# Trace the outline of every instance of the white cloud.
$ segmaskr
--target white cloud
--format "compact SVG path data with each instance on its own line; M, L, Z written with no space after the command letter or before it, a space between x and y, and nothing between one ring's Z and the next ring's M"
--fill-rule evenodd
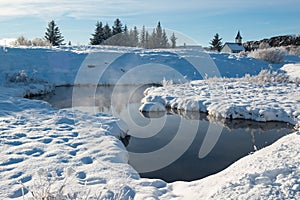
M115 0L111 1L105 0L61 0L57 1L51 0L0 0L0 18L30 16L35 16L47 19L67 16L77 18L89 18L103 16L111 16L115 17L120 16L124 16L139 15L143 13L164 12L176 12L194 10L200 11L225 12L234 11L266 6L270 7L285 5L286 10L286 6L293 7L292 5L299 4L296 0L287 0L283 1L265 0L264 1L258 0L247 1L235 0L212 0L210 1L194 0L185 1L181 0L128 0Z

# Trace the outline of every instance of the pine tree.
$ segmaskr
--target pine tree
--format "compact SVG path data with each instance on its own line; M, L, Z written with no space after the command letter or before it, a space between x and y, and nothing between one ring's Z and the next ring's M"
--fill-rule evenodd
M212 50L216 50L220 52L222 48L222 41L221 43L222 38L219 38L219 34L217 33L216 33L213 39L212 41L211 39L210 45L211 43L211 48Z
M122 40L122 34L124 31L123 26L120 20L117 18L114 22L114 26L112 28L112 33L113 37L110 40L110 44L113 45L122 45L123 41Z
M146 31L145 36L145 43L144 48L150 48L150 38L149 33L150 32Z
M156 28L156 33L155 44L155 48L162 48L162 39L163 41L162 36L162 29L161 24L159 21L158 24Z
M117 18L114 22L114 26L112 28L112 34L115 35L123 32L123 26L120 20Z
M167 34L166 33L164 28L163 30L162 36L161 47L164 48L168 48L170 46L168 40Z
M171 48L175 48L176 46L176 41L177 39L174 33L173 33L170 38L171 44Z
M153 31L150 37L149 38L149 44L148 48L152 49L157 48L158 48L158 47L157 43L158 45L157 38L156 29L153 29Z
M139 42L139 38L138 36L139 34L136 26L134 26L134 28L131 32L130 30L130 35L131 45L129 46L136 47L137 47Z
M56 46L63 45L64 38L63 37L61 33L60 32L59 28L56 24L54 20L53 20L48 23L48 26L45 33L45 38L52 46Z
M108 23L107 22L103 29L104 35L104 40L106 40L112 36L112 32L110 27Z
M125 46L131 46L131 42L130 39L131 41L130 32L129 34L128 29L126 25L124 27L124 32L122 33L122 37L120 42L122 43L118 45Z
M146 33L145 26L143 26L140 36L140 41L139 46L143 48L146 48Z
M102 24L103 23L98 21L96 25L95 33L91 35L94 37L90 38L90 44L93 45L100 45L105 40L104 37L104 30Z

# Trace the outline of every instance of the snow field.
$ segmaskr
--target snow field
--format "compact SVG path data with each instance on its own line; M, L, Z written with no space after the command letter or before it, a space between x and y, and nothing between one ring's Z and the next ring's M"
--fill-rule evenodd
M128 164L128 153L119 138L124 136L127 130L125 125L119 119L103 114L90 114L70 109L56 110L46 102L20 98L26 95L50 92L54 85L73 84L78 70L88 53L95 52L133 53L138 55L138 60L142 60L146 57L153 61L165 58L164 63L170 57L179 52L189 55L189 50L172 50L172 55L165 52L113 47L62 47L57 49L43 48L7 48L7 51L0 51L2 73L0 79L0 199L23 199L21 192L25 193L25 199L32 197L31 191L38 192L50 183L42 177L55 180L48 192L58 196L58 190L64 186L61 194L70 197L84 198L88 197L115 198L121 195L126 199L201 199L300 199L300 157L300 133L296 132L282 138L275 143L240 160L221 172L203 179L191 182L176 182L168 184L161 180L140 178L136 171ZM261 84L258 80L232 79L212 79L181 85L169 85L164 88L148 89L143 110L164 110L169 107L185 110L201 110L217 117L240 118L247 118L261 121L274 120L284 121L295 124L297 121L300 132L299 107L299 84L286 82L273 84ZM245 73L256 74L261 70L269 68L269 64L259 60L233 55L211 53L210 55L217 65L222 76L231 77L242 77ZM26 72L27 76L20 77L22 81L8 81L7 77L16 78L20 71ZM118 67L123 67L115 65L113 69L121 73ZM101 66L105 61L101 60L95 67ZM175 67L182 67L177 63L173 63ZM280 65L272 66L277 69ZM292 70L289 66L287 73ZM26 188L22 190L22 183ZM110 80L108 76L104 80Z
M126 126L119 119L103 114L97 114L93 115L76 110L67 109L59 110L50 107L48 103L41 101L7 97L1 97L0 127L1 131L0 146L1 155L0 166L0 199L23 199L23 190L26 198L32 198L31 192L35 192L36 196L52 182L48 193L58 198L60 194L65 198L75 196L83 199L87 197L95 198L99 197L106 199L121 197L125 199L135 198L140 199L156 199L167 191L165 182L160 180L141 179L137 173L128 163L128 153L119 138L124 137L127 131ZM57 191L64 185L62 192ZM119 127L120 121L124 130ZM74 173L71 177L70 168ZM45 174L41 176L41 170Z
M243 119L247 119L264 122L269 121L281 121L290 123L295 125L300 119L300 88L298 83L289 82L285 79L276 81L276 77L283 75L279 74L274 75L272 83L267 80L260 81L259 77L266 76L266 72L262 70L261 74L255 77L247 77L239 79L213 79L194 81L188 84L176 85L170 85L163 87L156 88L152 87L145 91L145 96L142 100L142 104L140 110L144 112L148 112L149 104L160 104L165 107L180 110L205 112L216 118Z

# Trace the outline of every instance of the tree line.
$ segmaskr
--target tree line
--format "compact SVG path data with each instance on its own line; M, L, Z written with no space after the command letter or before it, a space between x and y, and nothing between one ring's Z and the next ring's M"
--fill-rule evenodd
M132 47L153 48L175 48L177 39L174 32L169 39L164 28L163 29L159 21L157 25L153 30L151 34L146 29L144 25L140 32L136 26L129 30L126 25L123 25L120 19L116 19L112 27L111 28L107 22L105 25L99 20L96 24L95 32L91 35L90 42L91 45L101 45L124 46ZM64 45L64 38L61 33L59 28L53 19L48 24L45 34L45 39L50 45L55 46Z

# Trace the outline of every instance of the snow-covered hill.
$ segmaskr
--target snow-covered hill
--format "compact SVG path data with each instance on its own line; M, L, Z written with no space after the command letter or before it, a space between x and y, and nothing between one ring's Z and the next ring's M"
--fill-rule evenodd
M206 75L210 76L233 77L241 77L247 74L253 75L257 74L263 69L268 69L271 67L276 70L283 66L284 63L271 66L269 63L244 56L212 53L205 53L200 48L184 49L160 50L148 50L132 48L118 47L110 47L102 46L96 47L90 46L84 47L66 47L55 48L42 48L34 47L30 48L26 47L22 48L6 48L6 51L0 50L0 68L2 72L0 76L0 83L5 84L8 77L17 72L23 70L30 77L43 80L56 85L77 84L89 83L96 84L114 84L121 80L122 84L151 83L161 83L162 79L172 80L176 82L184 81L184 79L193 80L204 79ZM286 63L291 63L300 62L300 58L290 56L286 58ZM83 75L86 78L82 79Z

